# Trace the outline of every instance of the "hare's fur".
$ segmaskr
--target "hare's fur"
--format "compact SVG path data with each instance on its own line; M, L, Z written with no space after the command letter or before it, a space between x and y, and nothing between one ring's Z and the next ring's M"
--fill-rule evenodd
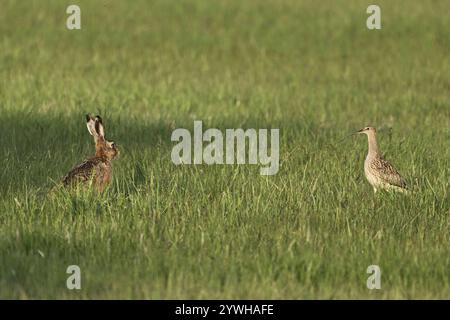
M94 138L96 152L94 156L77 165L63 178L62 182L64 186L74 186L79 184L88 185L92 183L99 192L102 192L110 182L112 177L112 160L117 156L119 152L114 142L105 139L104 132L104 127L100 116L92 117L89 113L86 117L88 130Z

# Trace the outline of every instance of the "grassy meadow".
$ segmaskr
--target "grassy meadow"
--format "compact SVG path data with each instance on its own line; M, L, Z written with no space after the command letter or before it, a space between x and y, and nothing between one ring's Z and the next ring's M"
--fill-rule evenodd
M207 1L203 0L109 1L22 1L2 0L0 18L0 299L383 299L450 299L450 38L449 1L376 1L381 8L382 30L366 29L366 7L374 1L252 0ZM203 128L280 128L280 170L275 176L260 176L260 165L174 165L171 161L171 132L176 128L193 129L193 120L203 120ZM113 138L122 152L114 164L114 180L105 193L59 191L51 196L47 193L72 167L94 153L93 141L86 128L84 115L89 112L103 116L107 138ZM381 151L401 172L415 192L411 195L374 193L364 177L363 164L367 150L366 136L343 137L369 124L377 127ZM81 30L66 30L66 7L75 3L81 7ZM66 289L66 269L70 264L81 267L81 290ZM368 265L381 266L381 290L366 289Z

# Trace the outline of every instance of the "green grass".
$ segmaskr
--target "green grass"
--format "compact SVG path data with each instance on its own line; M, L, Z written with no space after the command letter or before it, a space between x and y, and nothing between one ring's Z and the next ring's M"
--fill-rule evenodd
M365 26L367 1L183 1L76 1L82 9L82 31L69 31L65 28L66 8L72 1L2 1L0 13L0 247L0 298L42 299L119 298L260 298L264 299L361 298L450 298L450 147L450 26L448 1L377 1L382 10L382 31L369 31ZM194 120L203 120L205 128L280 128L280 171L274 177L259 176L259 166L174 166L170 159L172 129L183 127L192 129ZM104 117L107 133L122 148L111 187L102 195L61 192L50 198L46 191L74 165L93 153L93 144L84 124L85 112L99 113ZM381 150L396 165L416 191L413 195L374 194L362 174L367 144L366 137L341 138L368 124L378 127ZM69 291L66 287L66 267L73 264L81 266L82 290ZM366 268L375 263L382 268L382 290L368 290Z

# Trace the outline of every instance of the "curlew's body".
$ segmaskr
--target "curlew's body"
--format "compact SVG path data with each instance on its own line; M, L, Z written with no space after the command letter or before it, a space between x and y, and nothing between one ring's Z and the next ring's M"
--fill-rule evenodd
M402 192L407 192L407 187L406 182L396 169L386 160L381 155L376 140L376 130L372 127L366 127L366 128L359 130L358 133L366 134L368 138L368 153L364 165L364 170L366 178L373 188L375 193L379 189L390 190Z
M93 184L97 190L102 191L109 183L111 179L112 173L112 166L111 161L106 158L98 157L93 157L86 160L72 169L63 179L62 183L66 186L82 183L86 184L93 180Z

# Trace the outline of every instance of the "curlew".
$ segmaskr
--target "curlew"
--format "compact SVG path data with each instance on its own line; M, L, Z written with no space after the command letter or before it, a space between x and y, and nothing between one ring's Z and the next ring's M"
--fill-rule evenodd
M373 188L374 192L376 193L378 189L382 189L392 191L407 192L407 186L405 180L393 166L381 156L376 140L376 129L373 127L366 127L356 132L359 134L366 134L368 138L368 153L364 165L365 176Z

